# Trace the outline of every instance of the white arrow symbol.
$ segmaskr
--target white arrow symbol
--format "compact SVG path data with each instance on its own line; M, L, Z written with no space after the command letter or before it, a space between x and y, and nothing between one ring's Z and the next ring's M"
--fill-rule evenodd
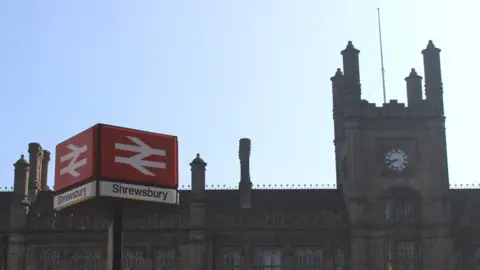
M60 157L60 163L70 160L69 164L65 167L60 170L60 175L69 174L74 177L78 177L80 175L76 170L81 167L87 164L87 158L83 158L83 159L77 161L78 157L82 154L86 152L87 152L87 145L81 146L83 147L78 147L72 144L70 144L65 147L72 151L71 152Z
M146 169L145 167L165 169L167 165L163 162L158 162L143 160L148 157L153 155L160 156L166 156L166 150L156 149L152 148L138 138L130 136L125 136L130 140L137 145L126 145L128 144L115 143L115 149L120 150L138 153L138 154L131 157L123 157L115 156L115 162L118 163L127 164L131 166L140 172L145 175L152 176L156 176L152 172Z

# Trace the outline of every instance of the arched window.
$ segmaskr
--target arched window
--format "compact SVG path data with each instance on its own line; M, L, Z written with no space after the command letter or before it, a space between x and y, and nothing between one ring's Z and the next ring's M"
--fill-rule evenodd
M78 251L73 254L72 258L73 270L95 270L100 269L101 264L100 259L100 252L92 251Z
M463 270L463 259L461 250L456 250L454 254L454 263L453 261L454 269L457 270Z
M420 195L414 190L408 187L402 186L393 186L386 189L383 199L384 201L384 218L386 222L412 222L417 220L419 215L419 211L418 207L420 199Z
M154 270L173 270L175 267L175 252L172 250L157 249L154 253L154 257L153 266Z
M477 249L475 253L475 268L476 270L480 270L480 249Z
M280 270L281 268L281 264L282 260L281 255L281 251L277 249L260 249L255 251L255 257L254 262L255 270Z
M334 254L334 264L335 270L343 270L345 266L345 254L343 249L335 249Z
M384 254L385 270L415 270L420 269L420 246L417 242L397 241L394 241L385 243Z
M59 252L53 251L40 251L37 253L38 255L37 259L38 265L37 269L42 270L57 270L58 268L60 255Z
M143 252L142 252L138 250L137 251L131 250L124 250L123 253L123 267L124 269L133 270L138 270L142 269L144 263L144 259Z
M322 250L318 249L306 248L300 248L296 250L295 254L295 258L296 268L294 269L309 270L321 270L323 265L323 257Z
M222 255L222 265L221 269L224 270L240 270L241 266L241 256L240 249L231 248L223 250Z

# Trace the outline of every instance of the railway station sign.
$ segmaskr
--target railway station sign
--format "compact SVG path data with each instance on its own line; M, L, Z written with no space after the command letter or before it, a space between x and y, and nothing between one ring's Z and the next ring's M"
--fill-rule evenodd
M55 174L55 188L54 209L61 209L95 197L106 197L127 199L174 204L178 203L178 146L177 137L173 136L101 124L98 124L62 142L56 146Z

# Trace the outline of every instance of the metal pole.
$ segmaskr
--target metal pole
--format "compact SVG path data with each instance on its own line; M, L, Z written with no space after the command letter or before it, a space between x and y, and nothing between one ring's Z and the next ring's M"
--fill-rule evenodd
M123 241L123 214L121 209L116 209L113 213L113 217L111 218L110 223L108 229L108 261L107 270L122 270Z
M380 14L380 10L378 7L377 9L378 24L379 38L380 48L381 66L382 79L383 93L383 100L385 104L386 102L386 95L385 76L384 62L383 55L383 47L382 36L381 25Z

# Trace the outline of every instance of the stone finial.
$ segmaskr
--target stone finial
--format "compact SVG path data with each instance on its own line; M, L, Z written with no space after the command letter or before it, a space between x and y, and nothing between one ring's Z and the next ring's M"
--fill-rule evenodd
M415 78L419 79L418 78L422 79L422 77L418 75L418 74L415 69L416 68L412 68L410 73L408 77L405 78L405 80L407 80Z
M348 43L346 47L346 49L355 49L354 45L353 45L352 41L348 41Z
M197 165L201 165L205 166L208 164L201 158L199 153L197 153L195 158L194 158L190 164L192 166Z
M354 47L356 46L354 46L352 41L348 41L348 43L346 47L341 53L342 54L348 53L352 53L359 54L360 52L359 50Z
M340 68L337 68L335 75L336 76L343 76L343 74Z
M435 49L436 48L432 40L429 40L427 46L426 50L427 49Z
M339 68L338 67L333 77L331 77L331 81L334 81L335 80L343 77L343 73L341 69Z
M22 154L20 158L15 162L14 166L15 168L19 165L29 165L29 164L25 158L26 157Z
M251 153L251 140L247 138L241 138L239 142L239 159L241 160L245 160L249 158Z
M435 46L432 40L429 40L427 45L426 49L422 50L422 54L429 53L436 53L436 54L440 53L441 50Z

